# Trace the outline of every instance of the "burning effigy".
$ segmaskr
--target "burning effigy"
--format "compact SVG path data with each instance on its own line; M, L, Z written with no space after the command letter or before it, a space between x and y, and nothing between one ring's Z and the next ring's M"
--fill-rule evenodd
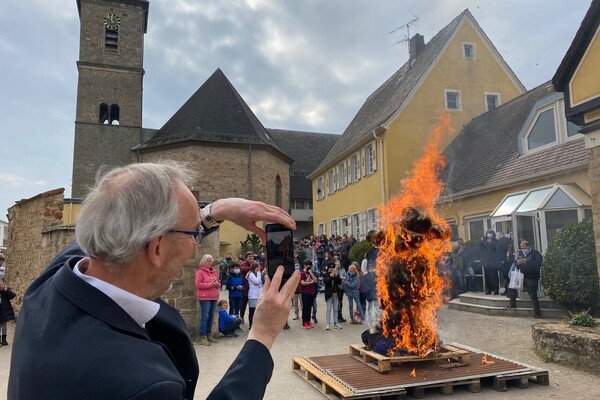
M450 287L451 282L438 272L437 265L443 254L451 250L449 228L443 217L437 213L436 203L443 188L438 176L446 164L439 150L440 141L445 133L452 131L449 114L442 113L425 148L423 157L415 162L414 168L402 182L402 191L379 209L380 215L380 229L372 236L371 243L379 248L376 267L377 275L377 285L382 311L382 320L383 336L392 339L394 343L389 355L416 354L423 357L439 350L440 342L437 333L437 311L444 303L443 292Z

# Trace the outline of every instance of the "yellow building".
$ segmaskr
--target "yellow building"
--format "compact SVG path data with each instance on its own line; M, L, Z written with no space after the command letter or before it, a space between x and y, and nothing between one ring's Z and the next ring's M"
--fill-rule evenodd
M445 187L439 204L453 231L453 239L479 240L487 229L513 232L515 241L526 238L536 249L544 252L557 231L566 225L591 217L590 183L587 174L587 156L582 135L578 132L580 127L565 119L563 94L550 91L550 84L546 83L491 111L473 119L444 151L448 163L442 177Z
M584 18L569 49L557 70L552 82L555 88L565 94L565 113L568 120L582 126L580 131L584 136L589 159L588 174L590 181L595 234L598 269L600 274L600 111L600 81L599 77L600 65L600 0L594 0Z
M495 108L523 93L525 89L490 41L469 11L465 10L425 45L423 36L418 34L411 38L409 60L393 75L370 95L335 145L316 170L308 176L313 182L313 224L316 233L331 235L353 234L356 238L363 238L368 230L376 228L378 222L377 207L401 190L400 182L418 158L441 111L446 109L450 112L455 133L443 139L442 146L446 146L473 117Z

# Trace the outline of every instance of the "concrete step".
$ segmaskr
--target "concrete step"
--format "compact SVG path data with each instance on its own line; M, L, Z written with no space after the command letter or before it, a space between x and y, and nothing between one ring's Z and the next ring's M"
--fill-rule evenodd
M509 303L509 298L503 295L486 295L482 292L468 292L460 295L457 299L462 303L483 305L495 307L508 307ZM548 297L539 297L540 308L563 310L565 309ZM531 301L524 292L524 298L517 298L517 308L531 307Z
M529 317L533 315L533 309L530 302L525 306L523 307L517 304L517 308L508 308L508 302L505 307L461 302L459 298L458 298L448 302L448 307L455 310L464 311L493 316L504 316L525 317ZM562 319L568 316L567 310L548 308L541 307L542 318Z

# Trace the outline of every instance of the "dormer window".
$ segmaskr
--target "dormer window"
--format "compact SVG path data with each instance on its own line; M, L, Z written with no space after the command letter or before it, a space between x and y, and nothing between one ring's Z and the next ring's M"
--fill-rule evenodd
M545 149L555 145L565 143L566 141L580 137L578 132L580 127L573 123L566 120L564 113L564 102L562 93L555 93L537 102L534 106L519 136L520 140L519 146L523 155L532 152Z

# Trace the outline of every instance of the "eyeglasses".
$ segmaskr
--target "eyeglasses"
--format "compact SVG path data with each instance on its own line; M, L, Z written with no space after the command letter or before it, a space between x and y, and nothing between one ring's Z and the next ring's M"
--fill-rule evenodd
M193 236L196 245L202 244L201 243L205 234L204 226L200 225L200 230L198 231L194 231L174 230L170 230L166 232L169 233L181 233L186 235Z

